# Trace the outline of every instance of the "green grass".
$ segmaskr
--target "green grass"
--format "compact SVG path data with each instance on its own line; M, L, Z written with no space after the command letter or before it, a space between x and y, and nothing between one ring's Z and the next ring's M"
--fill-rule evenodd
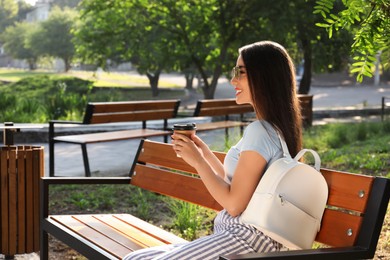
M8 69L0 68L0 81L7 82L15 82L27 77L43 75L73 76L81 79L88 80L93 82L93 86L98 87L128 87L126 88L142 87L149 88L149 79L145 76L137 75L133 75L128 73L106 72L105 71L97 73L93 71L70 71L67 73L56 73L49 71L43 71L39 70L35 71L31 71L14 69ZM183 87L178 85L163 79L159 79L159 88L180 88Z

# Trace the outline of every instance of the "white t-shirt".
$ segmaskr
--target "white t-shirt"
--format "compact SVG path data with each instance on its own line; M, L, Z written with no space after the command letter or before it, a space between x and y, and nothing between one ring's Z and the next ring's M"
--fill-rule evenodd
M226 181L230 182L234 174L238 161L241 152L246 151L254 151L259 153L267 162L267 168L276 160L282 157L283 153L278 135L275 129L267 122L263 120L258 120L249 124L246 128L244 132L243 136L236 145L232 146L227 153L224 162L224 167L227 179Z

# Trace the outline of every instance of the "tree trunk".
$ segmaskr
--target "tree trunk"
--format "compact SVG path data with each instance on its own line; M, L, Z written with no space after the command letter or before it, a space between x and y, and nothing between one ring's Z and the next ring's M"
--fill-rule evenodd
M186 84L185 88L188 90L192 91L194 89L193 86L193 81L195 76L194 73L188 72L190 73L185 73Z
M298 92L300 94L308 94L310 91L312 72L312 49L310 41L306 39L302 39L302 46L304 53L304 69Z
M152 96L155 97L157 97L159 94L158 84L159 78L161 71L156 71L154 74L154 75L150 73L146 73L147 77L148 77L152 92Z
M70 59L66 58L63 58L64 63L65 67L65 72L68 72L70 70L71 66L71 64Z

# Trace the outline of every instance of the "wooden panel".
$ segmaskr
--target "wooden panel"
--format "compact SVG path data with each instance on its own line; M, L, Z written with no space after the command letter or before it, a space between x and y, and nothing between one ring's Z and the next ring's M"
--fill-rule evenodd
M147 234L147 233L134 226L119 219L111 215L105 214L107 215L94 215L94 219L95 218L109 227L118 231L123 235L127 237L132 238L132 240L136 242L137 247L129 247L135 250L147 247L166 245L167 243L163 241L154 235ZM104 234L109 235L105 231ZM116 234L113 239L116 239ZM88 220L88 224L90 223Z
M175 235L158 227L129 214L114 214L112 216L123 222L136 228L147 234L156 238L167 244L174 244L187 242L186 240Z
M9 238L8 221L9 216L8 207L8 164L7 160L8 160L7 150L4 146L1 149L1 159L0 157L1 165L0 180L1 188L0 186L1 212L0 216L1 220L0 228L1 226L1 252L8 253L9 243L8 236Z
M368 197L369 197L374 177L336 171L325 169L320 169L325 178L330 188L329 192L328 205L330 205L355 211L360 212L364 212L367 204Z
M207 190L201 179L195 177L178 174L160 169L150 167L143 165L136 165L135 172L132 177L131 184L151 191L181 199L193 203L216 210L221 210L222 208L214 199Z
M352 215L345 212L338 211L327 209L326 208L321 225L321 229L316 238L316 241L332 246L337 247L352 246L355 244L358 233L359 233L363 218L360 216Z
M25 159L26 153L24 147L19 147L18 152L17 158L18 164L18 213L17 217L18 221L18 228L19 232L18 237L18 247L17 249L18 253L26 252L26 223L25 225L26 219L26 179L25 181L26 175Z
M173 109L168 110L164 110L160 109L161 110L145 111L137 111L125 112L115 113L107 114L109 113L99 114L93 114L92 118L91 118L89 123L93 124L106 123L134 121L155 120L159 120L173 118L175 114Z
M139 156L138 161L144 163L148 163L156 165L163 166L190 173L197 174L194 168L189 165L181 158L177 156L172 147L172 144L168 144L156 142L145 140L143 146L143 148Z
M148 110L170 109L174 109L177 104L178 100L161 100L157 101L142 101L120 102L93 102L88 104L93 107L94 113L103 113L120 112L125 111Z
M205 131L212 130L229 128L236 127L241 127L246 126L250 123L246 122L234 121L216 121L214 122L198 124L197 125L197 131Z
M34 197L33 190L33 154L31 148L27 147L26 148L26 232L26 239L27 243L26 244L26 252L33 252L34 248L34 235L33 231L34 229L34 225L33 218L34 220L33 198Z
M63 142L79 144L95 143L120 140L134 139L151 137L156 136L162 136L171 134L171 132L162 130L144 129L132 129L130 130L117 131L111 132L107 132L87 134L76 135L60 136L54 138L54 140Z
M156 241L156 239L152 238L141 233L130 226L125 224L119 225L112 220L118 220L108 215L105 218L104 215L99 216L97 215L75 215L71 217L83 223L87 226L104 235L117 243L122 245L132 251L148 247L148 243L153 246L165 245L160 241ZM148 241L148 237L152 241Z
M9 231L9 246L8 255L14 255L18 252L16 251L17 247L17 221L16 223L17 217L17 187L16 164L16 159L17 155L16 147L11 147L13 148L8 150L9 156L8 161L9 159L8 173L9 175L8 180L9 189L8 187L9 193L9 198L8 196L9 201L8 205L9 209L9 227L8 225Z
M186 163L182 158L176 156L176 154L173 149L171 144L164 143L147 140L144 139L143 148L137 160L143 163L148 163L178 170L193 174L197 174L196 170L191 166ZM214 151L212 152L217 156L219 160L223 163L226 153Z
M109 252L115 256L121 259L129 253L133 251L122 245L102 234L87 226L83 223L79 221L71 216L51 216L52 219L63 225L92 243Z

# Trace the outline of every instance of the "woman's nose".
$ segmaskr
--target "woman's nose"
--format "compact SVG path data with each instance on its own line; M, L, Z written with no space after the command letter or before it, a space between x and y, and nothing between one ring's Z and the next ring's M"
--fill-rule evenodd
M237 82L237 78L236 77L232 77L230 81L230 82L234 87L236 80Z

